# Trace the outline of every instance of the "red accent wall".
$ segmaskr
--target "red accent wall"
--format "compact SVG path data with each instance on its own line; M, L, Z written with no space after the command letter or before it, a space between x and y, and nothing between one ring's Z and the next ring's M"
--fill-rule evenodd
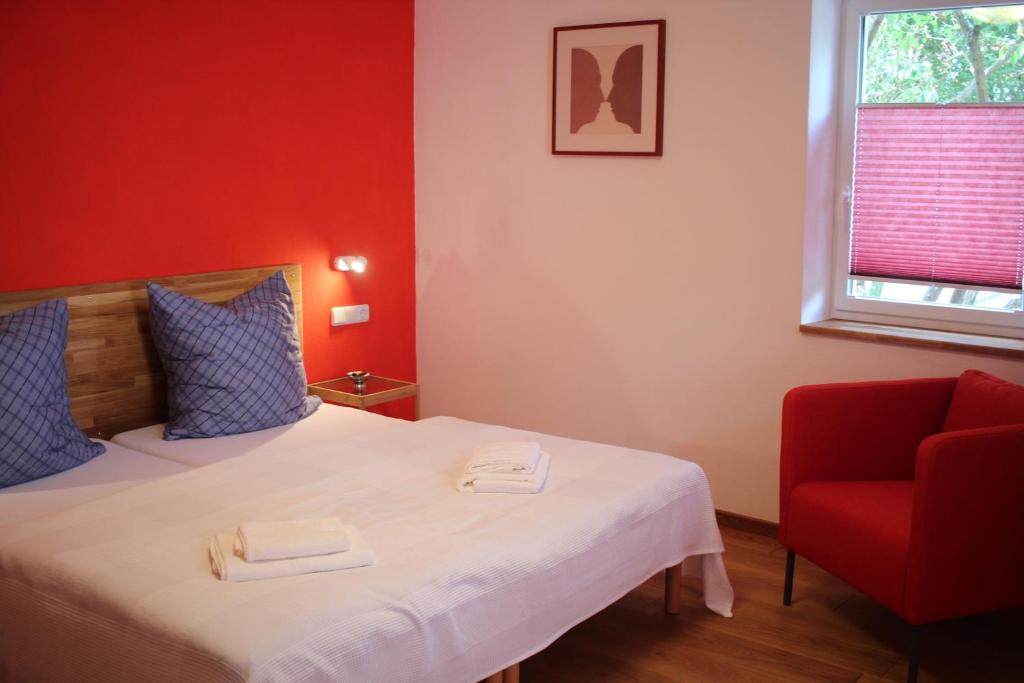
M291 262L303 265L306 365L311 382L357 367L400 378L415 377L413 126L413 2L409 0L149 0L145 1L9 0L0 6L0 292ZM371 322L338 329L329 326L329 306L370 303ZM332 255L365 254L370 262L361 276L329 270ZM412 415L407 404L388 412Z

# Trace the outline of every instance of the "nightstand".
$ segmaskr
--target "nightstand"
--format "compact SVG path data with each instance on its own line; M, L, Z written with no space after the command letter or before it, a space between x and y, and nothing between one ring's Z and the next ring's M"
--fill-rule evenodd
M395 400L409 398L415 398L415 419L419 418L419 387L417 383L375 376L369 376L362 391L357 391L355 384L350 378L344 377L315 383L308 386L308 393L319 396L325 401L365 410L369 407Z

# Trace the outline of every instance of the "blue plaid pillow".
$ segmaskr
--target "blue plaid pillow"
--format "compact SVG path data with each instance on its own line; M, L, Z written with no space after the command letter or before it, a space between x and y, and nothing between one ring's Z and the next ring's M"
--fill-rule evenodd
M67 340L68 311L66 301L62 299L49 301L0 317L0 489L71 469L105 452L104 444L90 441L76 425L71 415L67 389L67 373L64 357Z
M295 323L294 307L290 291L282 273L278 272L252 289L222 306L206 303L150 283L148 289L152 327L155 343L168 378L169 420L164 433L164 440L213 437L254 431L296 422L313 413L320 405L320 398L306 395L307 385Z

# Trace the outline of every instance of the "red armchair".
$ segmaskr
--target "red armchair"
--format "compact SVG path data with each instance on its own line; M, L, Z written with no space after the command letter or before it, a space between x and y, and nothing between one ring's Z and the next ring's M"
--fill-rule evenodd
M788 550L783 604L791 603L793 571L797 552L899 614L913 626L909 681L917 680L919 624L1024 605L1024 397L1024 388L972 370L958 378L929 379L806 386L790 390L783 403L780 486L780 541Z

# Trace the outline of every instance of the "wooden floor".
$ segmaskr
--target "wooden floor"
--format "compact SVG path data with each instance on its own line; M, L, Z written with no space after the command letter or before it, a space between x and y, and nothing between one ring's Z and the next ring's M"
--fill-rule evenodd
M909 629L898 617L808 562L798 558L792 607L781 606L785 552L774 539L724 528L727 568L737 595L733 620L720 617L703 608L696 584L687 577L683 612L674 618L662 612L663 586L661 574L597 615L574 628L542 652L522 662L521 683L587 683L724 681L730 683L757 681L855 682L905 681ZM1024 611L1014 611L931 625L923 631L920 682L947 681L981 682L1024 681Z

